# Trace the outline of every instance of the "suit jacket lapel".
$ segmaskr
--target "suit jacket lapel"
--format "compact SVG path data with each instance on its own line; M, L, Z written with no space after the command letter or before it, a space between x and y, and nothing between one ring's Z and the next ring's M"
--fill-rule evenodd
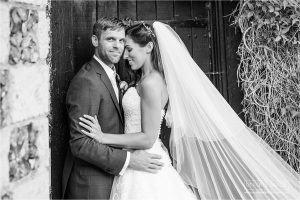
M93 58L91 61L91 63L96 72L97 73L99 74L102 81L108 90L113 101L117 109L121 119L121 120L123 124L123 117L118 101L112 85L111 82L102 66L101 66L99 62L98 62ZM120 99L119 99L120 101L122 100Z

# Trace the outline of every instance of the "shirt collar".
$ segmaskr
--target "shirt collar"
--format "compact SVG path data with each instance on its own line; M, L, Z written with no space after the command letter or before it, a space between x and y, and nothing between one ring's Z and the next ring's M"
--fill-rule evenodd
M109 78L113 77L114 75L114 70L112 69L107 65L100 59L95 55L93 55L93 58L102 66Z

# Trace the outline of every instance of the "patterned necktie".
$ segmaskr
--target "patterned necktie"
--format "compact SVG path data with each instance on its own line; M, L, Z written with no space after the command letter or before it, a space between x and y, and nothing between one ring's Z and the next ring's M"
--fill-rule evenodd
M110 68L113 70L113 76L112 80L113 79L112 81L111 79L115 93L118 100L119 102L119 94L118 81L118 77L119 79L117 72L116 74L116 69L114 65Z

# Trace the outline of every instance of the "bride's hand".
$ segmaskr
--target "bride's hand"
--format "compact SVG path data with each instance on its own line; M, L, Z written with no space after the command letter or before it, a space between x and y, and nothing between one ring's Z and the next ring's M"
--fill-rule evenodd
M86 131L82 129L81 132L90 137L94 139L100 143L101 143L103 135L103 133L101 129L100 125L98 121L97 116L91 117L93 116L86 115L82 115L84 116L79 118L80 120L79 125L89 131Z

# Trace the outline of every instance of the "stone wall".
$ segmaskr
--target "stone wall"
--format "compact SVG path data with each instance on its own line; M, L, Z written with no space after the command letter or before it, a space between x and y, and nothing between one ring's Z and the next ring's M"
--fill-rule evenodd
M50 37L49 34L50 24L47 15L48 6L46 0L0 0L0 22L1 26L0 37L0 135L0 164L1 168L0 173L0 191L1 199L50 199L50 167L49 163L50 159L48 115L49 115L49 87L50 67L46 61L49 50Z

